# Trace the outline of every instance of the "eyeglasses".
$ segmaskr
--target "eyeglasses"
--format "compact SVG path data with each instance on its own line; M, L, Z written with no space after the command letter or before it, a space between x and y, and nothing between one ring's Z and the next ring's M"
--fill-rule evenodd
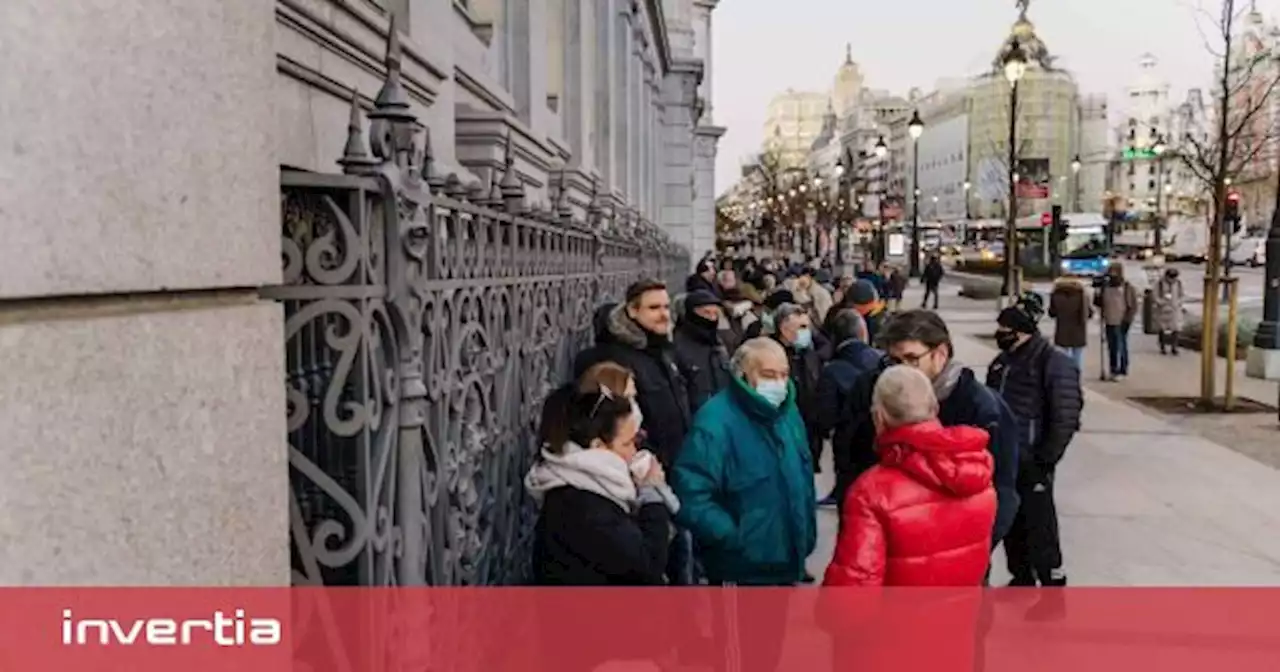
M927 357L937 350L937 345L922 353L916 354L907 354L900 356L886 356L891 365L906 365L914 367L918 367L920 361Z

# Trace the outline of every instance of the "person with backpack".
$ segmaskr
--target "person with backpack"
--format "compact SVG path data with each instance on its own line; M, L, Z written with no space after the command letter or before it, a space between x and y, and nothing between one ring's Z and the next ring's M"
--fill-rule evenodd
M989 366L986 381L988 387L999 393L1017 418L1022 447L1018 469L1017 488L1021 504L1004 543L1012 586L1065 586L1068 580L1064 571L1054 493L1056 469L1073 437L1080 430L1083 399L1079 371L1072 358L1056 348L1040 334L1035 316L1018 307L1008 307L1001 312L997 321L996 341L1001 352Z

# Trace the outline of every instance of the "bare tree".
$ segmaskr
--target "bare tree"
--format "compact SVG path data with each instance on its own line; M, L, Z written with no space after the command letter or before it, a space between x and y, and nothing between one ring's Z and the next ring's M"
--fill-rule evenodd
M1211 34L1197 21L1205 47L1218 64L1216 88L1216 133L1207 139L1188 134L1183 138L1184 149L1178 155L1187 168L1212 194L1213 211L1210 226L1208 258L1206 269L1201 342L1201 403L1208 405L1215 404L1217 335L1219 303L1218 288L1222 279L1224 208L1228 180L1233 180L1268 147L1274 145L1273 124L1267 123L1261 129L1259 115L1269 109L1280 85L1280 71L1269 49L1247 54L1238 42L1238 28L1241 20L1252 8L1237 9L1235 0L1223 0L1217 17L1200 7L1196 10L1213 24Z

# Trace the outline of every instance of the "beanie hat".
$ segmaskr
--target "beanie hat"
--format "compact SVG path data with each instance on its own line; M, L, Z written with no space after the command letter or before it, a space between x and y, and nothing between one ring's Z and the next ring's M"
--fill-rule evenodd
M719 305L721 301L712 292L705 290L696 290L687 294L684 304L686 308L691 309L701 306L712 305Z
M1038 333L1038 329L1035 319L1026 312L1016 307L1011 306L1001 310L996 323L1000 326L1021 334L1033 334Z
M880 298L874 284L869 281L864 279L856 282L849 290L849 300L854 305L862 305L871 304L877 302Z
M763 301L766 308L773 310L785 303L795 303L794 296L789 290L781 289L772 293Z

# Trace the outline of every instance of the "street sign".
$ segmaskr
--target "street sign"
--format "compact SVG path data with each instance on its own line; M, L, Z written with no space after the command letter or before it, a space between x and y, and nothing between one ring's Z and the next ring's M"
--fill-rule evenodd
M1158 156L1154 150L1150 148L1134 148L1130 147L1123 150L1123 160L1147 160L1154 159Z

